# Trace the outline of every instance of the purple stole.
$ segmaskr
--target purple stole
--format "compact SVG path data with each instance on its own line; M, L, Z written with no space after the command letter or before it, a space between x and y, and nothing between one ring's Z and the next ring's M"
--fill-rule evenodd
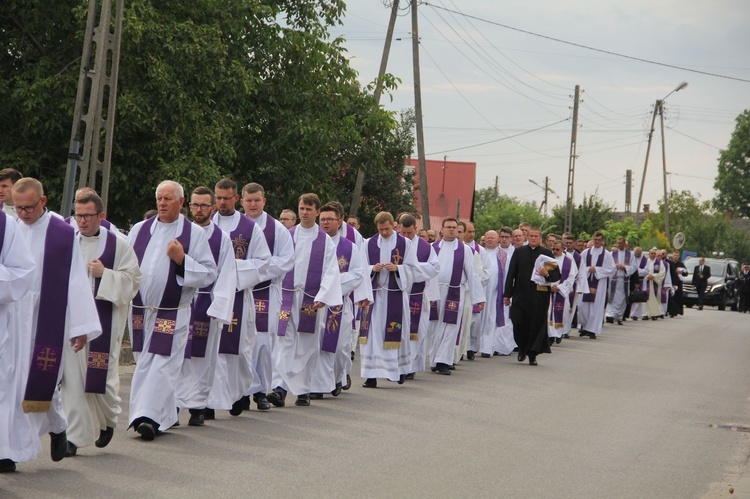
M589 276L588 281L590 292L588 293L584 293L582 299L583 302L595 302L596 293L599 280L593 274ZM603 248L598 258L595 266L600 267L603 265L604 255L607 250ZM590 250L588 250L586 258L586 268L590 267L592 258Z
M269 280L258 283L253 289L253 295L255 311L255 320L257 332L263 332L267 333L269 329L270 286L272 285L272 281ZM263 232L271 255L273 255L275 244L276 220L266 213L266 224Z
M113 314L113 302L95 299L95 303L102 330L102 334L89 343L89 349L85 385L85 393L105 393L110 354L112 312ZM99 258L105 268L110 269L114 267L116 247L116 234L106 230L106 240L104 249ZM101 283L101 278L96 278L94 286L94 297L96 297Z
M389 272L388 278L385 332L383 349L399 349L401 344L403 309L403 291L399 289L395 272ZM398 265L403 261L406 249L406 241L404 237L394 233L396 244L391 253L391 263ZM363 312L360 327L360 343L366 343L369 335L372 307L366 307ZM378 245L379 236L373 236L368 243L368 257L370 265L380 264L380 249ZM377 289L380 274L378 273L372 276L372 285L376 301L377 299Z
M569 296L569 303L572 312L575 301L575 295L577 288L577 283L575 281ZM580 266L581 258L580 253L574 250L571 254L570 254L575 262L578 269L580 270Z
M57 386L65 338L66 315L68 303L68 287L72 265L73 245L76 244L74 230L56 217L49 215L48 227L46 231L45 246L42 269L39 309L35 341L33 347L30 369L22 406L24 413L42 413L50 410L52 397Z
M315 333L317 310L313 307L314 299L320 288L325 255L326 233L318 226L318 234L312 244L302 301L300 308L299 320L297 331L303 333ZM294 268L285 275L282 285L282 302L279 314L278 331L278 336L285 336L287 324L291 318L291 312L295 293L294 282ZM294 236L297 226L293 226L290 231L295 247Z
M345 238L354 244L356 244L356 239L355 235L354 228L350 226L346 223L344 223L344 238Z
M340 305L327 310L325 328L321 350L326 352L335 353L341 328L341 320L344 308ZM345 273L349 270L351 259L354 244L348 239L340 237L336 252L337 259L340 273ZM348 296L343 299L348 299Z
M2 252L3 247L6 228L7 218L8 220L8 215L1 211L2 204L0 201L0 214L1 212L0 219L0 252Z
M659 272L661 260L660 258L656 258L654 262L653 271L654 274L657 274ZM652 281L652 283L654 295L657 295L658 291L658 284L654 281Z
M637 281L634 286L635 291L640 291L642 288L641 283L642 285L642 280L638 274L637 276L637 270L636 273L636 277ZM645 269L648 263L648 258L642 255L641 260L641 261L638 267L640 269Z
M501 327L505 326L504 309L504 299L503 301L504 290L505 268L507 264L507 253L502 248L498 247L498 252L497 256L498 262L498 284L497 288L498 292L496 302L496 327Z
M422 313L423 299L423 293L427 282L418 282L413 284L409 296L410 320L410 341L418 341L418 332ZM423 263L428 261L431 253L431 247L429 243L420 238L417 238L417 246L416 255L419 262Z
M629 293L629 276L625 270L625 277L623 282L626 298ZM609 301L613 301L615 296L616 289L616 285L611 285L609 292ZM630 263L631 258L631 254L630 250L625 250L625 259L624 264L627 265ZM618 277L613 277L611 281L619 281ZM622 263L616 260L615 263ZM613 251L613 260L615 255ZM620 253L618 249L618 257Z
M661 303L667 303L668 291L668 290L664 285L662 282L662 286L660 300ZM665 277L665 281L666 279L666 275L670 272L668 263L664 262L666 272Z
M551 303L552 305L550 313L550 324L559 329L563 327L563 321L565 301L565 297L559 293L552 293ZM564 282L569 276L571 265L570 258L564 257L561 273L561 277L559 282Z
M177 283L176 263L170 259L167 281L157 312L149 346L149 352L157 355L170 356L173 342L173 337L176 331L176 321L180 299L182 294L182 286ZM131 330L133 351L142 353L144 340L144 328L145 310L139 291L133 300L133 306ZM140 265L152 235L150 230L156 219L156 215L143 223L133 246ZM177 239L182 245L187 256L189 249L192 223L183 217L183 230Z
M222 326L219 344L219 354L239 355L240 341L241 325L238 324L242 319L244 311L244 290L236 291L235 295L232 318L230 323ZM248 256L248 251L252 236L255 224L250 218L244 215L240 215L239 221L237 227L230 233L230 237L234 250L234 255L236 260L245 260ZM235 333L235 327L239 328Z
M480 245L475 241L473 241L472 244L468 245L472 250L473 254L480 253ZM481 313L481 311L478 305L473 305L472 308L472 312L473 314L477 314Z
M457 324L458 320L458 315L461 305L460 301L461 285L461 280L463 272L464 259L465 255L462 242L459 239L453 257L453 268L444 306L443 317L443 322L449 324ZM439 242L434 242L433 246L439 255L440 249Z
M205 357L208 339L210 323L210 319L207 312L212 302L211 293L214 286L214 282L209 285L200 289L191 305L191 319L190 317L188 340L185 350L184 358L188 359L193 356L201 358ZM213 232L208 241L214 260L218 267L222 236L222 231L215 223Z

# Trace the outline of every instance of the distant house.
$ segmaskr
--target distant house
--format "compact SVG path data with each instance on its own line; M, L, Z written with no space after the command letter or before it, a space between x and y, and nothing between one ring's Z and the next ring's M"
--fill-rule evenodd
M426 160L430 224L430 229L439 229L443 218L448 216L457 217L465 221L471 220L473 213L473 207L476 177L476 163L438 160ZM421 215L421 197L418 170L418 162L417 158L410 158L409 165L415 172L415 185L414 189L415 205ZM420 228L424 225L420 219L417 224Z

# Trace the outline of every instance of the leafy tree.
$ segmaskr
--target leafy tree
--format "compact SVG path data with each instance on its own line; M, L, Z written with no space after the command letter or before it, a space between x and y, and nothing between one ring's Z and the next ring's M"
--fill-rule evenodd
M608 247L615 243L619 237L624 237L629 243L631 248L641 245L645 241L647 237L653 233L653 228L650 220L645 220L640 227L636 226L635 222L633 217L627 217L621 222L617 222L610 220L605 223L605 228L601 230L604 235L606 243Z
M533 226L537 226L543 229L544 217L539 213L538 208L534 203L519 200L510 196L497 194L492 187L479 190L475 194L474 221L479 237L489 230L497 230L505 225L515 229L522 222L527 222Z
M590 235L597 231L605 229L607 222L611 221L614 211L614 207L605 203L597 194L584 196L583 202L573 208L571 233L579 237L585 233ZM561 204L553 208L552 215L550 224L558 228L561 232L565 225L565 205Z
M736 118L736 127L729 142L728 147L720 152L717 177L714 186L718 193L714 201L715 206L720 210L731 210L735 216L750 217L750 110L746 110Z

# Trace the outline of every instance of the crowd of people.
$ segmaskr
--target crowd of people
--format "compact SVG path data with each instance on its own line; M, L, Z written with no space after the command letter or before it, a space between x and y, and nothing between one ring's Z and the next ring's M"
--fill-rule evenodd
M239 188L230 178L191 190L187 204L182 185L167 179L155 188L156 207L125 234L108 221L101 198L88 187L75 192L74 214L67 219L47 209L43 184L8 168L0 177L0 472L14 471L17 463L33 460L41 450L41 437L49 433L51 459L57 462L87 446L106 447L111 441L120 412L118 361L124 333L128 330L136 363L131 386L128 427L149 442L179 423L179 410L189 412L188 426L203 426L221 410L237 417L254 404L261 411L284 407L290 394L301 408L327 396L338 396L350 388L357 343L364 388L377 389L379 379L402 384L428 369L439 375L452 375L458 361L517 354L517 360L533 366L577 326L580 337L598 338L605 324L681 315L681 281L687 273L678 256L654 249L630 248L624 237L609 251L599 231L588 242L567 234L542 236L540 229L525 224L488 231L477 240L475 225L447 216L438 231L419 229L414 214L381 212L374 219L378 234L366 239L359 233L359 219L346 216L339 201L322 202L315 193L301 194L296 210L283 210L277 220L266 212L265 188L254 182Z

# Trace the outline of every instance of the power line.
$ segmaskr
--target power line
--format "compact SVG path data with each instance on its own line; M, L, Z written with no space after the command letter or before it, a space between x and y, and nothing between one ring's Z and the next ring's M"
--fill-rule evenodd
M722 148L716 146L708 143L696 138L677 130L676 129L671 127L666 127L669 129L679 134L695 141L716 149L718 150L722 150Z
M627 59L645 63L704 75L743 82L750 83L750 80L731 76L708 72L675 65L623 54L607 50L597 48L545 35L504 24L443 7L427 2L422 2L422 4L438 9L450 12L486 23L545 39L589 50Z

